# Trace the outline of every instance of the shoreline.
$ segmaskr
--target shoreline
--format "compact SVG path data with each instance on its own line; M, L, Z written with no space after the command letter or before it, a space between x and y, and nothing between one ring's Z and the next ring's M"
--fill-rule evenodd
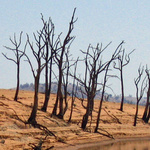
M103 146L111 144L113 144L121 142L129 142L144 141L150 141L150 133L149 135L141 137L136 136L134 137L135 136L131 137L127 137L121 138L123 137L119 138L119 137L115 139L111 139L99 140L95 142L88 143L84 143L76 144L72 146L56 147L55 146L54 150L61 150L63 147L63 150L77 150L88 147ZM92 138L91 140L93 140Z

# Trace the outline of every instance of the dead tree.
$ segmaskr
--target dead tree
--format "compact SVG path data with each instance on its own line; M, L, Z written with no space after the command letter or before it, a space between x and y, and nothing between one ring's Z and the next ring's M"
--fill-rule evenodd
M83 54L85 54L85 67L84 80L78 79L78 81L83 88L81 90L82 93L84 93L83 89L84 91L85 89L86 98L87 96L87 101L86 112L83 117L81 127L83 129L85 129L89 119L89 116L91 116L91 121L92 119L92 113L94 105L94 100L97 90L98 80L98 76L101 72L105 70L105 64L102 64L101 59L102 54L105 49L106 49L109 44L103 49L102 47L102 43L99 47L99 44L97 44L96 48L95 48L90 45L89 46L86 52L84 52L82 51Z
M123 67L124 67L129 64L130 60L130 54L134 51L131 51L128 55L126 54L125 56L125 50L124 48L121 55L119 55L118 60L118 66L117 68L115 61L114 64L114 68L119 70L120 74L121 88L121 96L122 94L121 100L120 111L123 111L124 97L124 88L123 73Z
M70 66L69 55L69 49L65 52L65 56L66 60L64 60L63 73L62 79L63 77L62 81L63 79L62 84L63 91L62 89L64 101L65 105L63 113L63 117L64 116L68 108L68 100L67 99L69 94L70 96L70 93L68 91L68 86L69 72L71 65Z
M96 133L98 130L100 119L100 118L102 107L103 102L105 94L106 82L107 84L108 77L114 77L109 75L108 74L109 68L112 62L117 59L122 49L122 46L124 42L122 41L118 46L115 51L112 55L111 59L107 62L105 64L105 71L103 85L102 89L102 93L100 103L98 112L96 125L95 130Z
M138 109L139 103L142 98L144 94L144 92L146 88L147 85L145 84L146 76L142 81L142 83L141 80L144 70L144 67L141 68L141 65L138 70L138 76L135 80L134 78L134 82L136 87L136 100L137 98L136 106L136 110L134 120L134 125L135 127L137 123ZM140 83L141 82L141 86L139 85Z
M96 93L98 90L98 85L100 84L98 81L99 75L107 68L108 62L102 63L102 55L103 53L107 48L110 44L110 43L105 47L103 49L102 45L97 44L96 48L95 48L90 45L88 47L86 52L82 51L81 52L85 55L84 62L85 66L84 79L79 78L81 77L74 76L72 75L79 83L82 88L80 88L81 92L83 95L84 98L84 94L87 98L87 104L85 107L83 104L83 100L82 103L83 107L87 110L86 111L83 117L81 127L83 129L85 129L87 125L89 118L90 115L92 121L92 115L94 104L94 100ZM115 57L117 56L115 55L114 55ZM112 60L114 60L113 58Z
M35 71L33 66L32 61L28 56L27 54L25 55L29 64L31 68L32 73L34 78L34 102L32 111L30 116L28 120L28 124L29 123L33 125L36 125L37 124L36 120L36 116L38 107L38 99L39 85L40 77L41 73L45 66L45 62L41 61L43 60L44 51L45 47L45 43L43 39L43 34L45 26L45 24L42 29L43 30L38 31L36 36L36 34L34 34L34 38L36 43L36 47L35 49L34 45L30 42L29 35L27 35L27 40L29 47L30 48L33 55L36 61L37 65L36 71Z
M61 47L58 52L57 55L55 52L55 56L54 58L56 63L58 67L58 86L57 95L54 107L52 114L53 115L58 116L58 118L63 119L64 115L64 105L63 107L64 99L62 89L63 77L64 71L63 73L64 68L63 66L65 62L64 63L64 58L67 50L68 51L70 47L70 46L75 37L73 36L71 36L71 34L74 28L74 23L77 21L75 20L74 19L76 8L75 8L73 12L73 14L69 25L69 29L67 34L62 44L61 45L61 41L60 40ZM57 110L58 104L59 102L59 112L57 115Z
M20 63L21 59L24 55L26 47L26 46L25 44L24 50L20 50L21 41L22 37L22 34L23 32L20 33L19 42L17 42L16 36L14 33L14 39L12 39L10 38L11 43L16 47L12 48L5 46L5 48L13 52L16 58L13 59L13 58L7 56L6 54L2 53L5 58L9 60L14 62L17 66L17 83L16 90L14 98L15 101L17 101L18 97L20 82Z
M147 101L145 107L144 114L143 112L143 117L142 118L145 123L148 123L150 116L150 73L147 67L147 65L145 70L148 80L148 84L147 97Z
M48 103L50 98L51 88L52 77L52 73L53 61L54 53L57 53L58 48L57 47L59 43L59 39L58 37L55 41L54 36L54 34L55 28L53 23L50 17L48 21L48 22L44 20L43 16L42 15L42 20L44 27L43 38L45 45L45 52L43 56L43 57L45 61L45 98L44 103L41 109L42 111L46 112L47 110Z
M73 111L75 99L77 97L78 83L78 81L76 85L75 84L76 81L74 77L73 79L73 84L71 96L71 101L72 99L71 103L71 107L70 116L68 122L71 122ZM77 68L78 58L76 62L75 61L74 70L74 74L72 75L76 76L76 72Z

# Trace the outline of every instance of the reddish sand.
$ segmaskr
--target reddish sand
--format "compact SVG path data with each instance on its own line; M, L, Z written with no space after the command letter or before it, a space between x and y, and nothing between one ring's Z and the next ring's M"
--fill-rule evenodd
M33 99L34 93L30 91L20 91L19 96L18 102L15 102L13 99L15 91L13 90L9 90L1 89L0 92L0 149L3 150L29 150L33 147L38 145L43 140L42 150L47 149L51 147L54 149L71 149L76 149L80 147L84 143L94 143L104 142L112 139L104 135L108 135L114 139L119 139L121 138L126 139L135 137L150 137L150 125L144 123L141 119L143 113L144 107L139 105L139 113L137 121L137 125L135 128L133 125L135 110L135 105L131 105L127 104L124 105L124 113L118 110L120 103L104 102L99 127L99 133L93 133L95 127L98 108L99 104L99 100L95 100L94 113L93 111L92 125L88 124L85 132L80 128L81 124L82 117L85 112L85 110L82 106L80 101L76 99L74 109L71 125L67 123L69 117L70 111L70 105L71 99L69 99L69 107L64 119L64 121L59 119L50 117L55 100L55 94L51 94L47 113L40 111L42 105L44 100L44 94L39 94L39 109L37 115L37 122L45 127L56 135L56 137L52 136L46 136L46 132L37 128L35 128L30 125L26 125L20 120L27 121L31 112L33 104Z

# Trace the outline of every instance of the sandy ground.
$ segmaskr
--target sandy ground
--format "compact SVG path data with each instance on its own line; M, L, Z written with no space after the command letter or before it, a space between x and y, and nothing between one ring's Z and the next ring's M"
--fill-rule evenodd
M85 109L81 106L81 102L76 99L73 112L72 123L68 124L67 122L69 118L70 110L70 105L71 101L69 98L69 107L64 119L62 120L55 118L50 117L55 100L55 94L51 94L48 108L48 112L45 113L40 110L44 100L44 94L39 94L39 109L37 115L37 122L45 127L56 135L56 137L52 136L46 136L47 132L38 128L34 128L30 125L26 125L21 121L27 121L31 112L33 104L33 99L34 93L30 91L20 91L19 96L18 102L13 101L15 90L10 90L0 89L0 150L29 150L38 145L43 140L42 150L50 149L51 148L55 150L60 149L73 150L80 148L88 145L83 145L83 143L88 144L92 144L108 142L113 141L120 139L126 139L139 137L141 138L146 137L150 137L150 124L145 124L141 119L143 113L144 107L139 105L139 113L137 121L137 125L135 128L133 125L135 110L135 105L131 105L127 104L124 105L124 112L118 111L120 103L104 102L99 127L99 133L93 133L95 127L99 101L95 99L94 114L93 112L92 125L88 124L86 131L82 131L80 127L83 114L85 113Z

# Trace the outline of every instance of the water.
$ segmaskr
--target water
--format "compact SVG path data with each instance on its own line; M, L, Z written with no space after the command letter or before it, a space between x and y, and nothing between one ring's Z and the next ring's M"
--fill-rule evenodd
M136 141L138 140L134 141L136 140L132 141L134 140L126 141L111 142L108 144L102 145L90 146L92 147L87 146L82 148L77 149L80 150L150 150L150 139L145 139L147 140L142 141L144 140L140 140Z

